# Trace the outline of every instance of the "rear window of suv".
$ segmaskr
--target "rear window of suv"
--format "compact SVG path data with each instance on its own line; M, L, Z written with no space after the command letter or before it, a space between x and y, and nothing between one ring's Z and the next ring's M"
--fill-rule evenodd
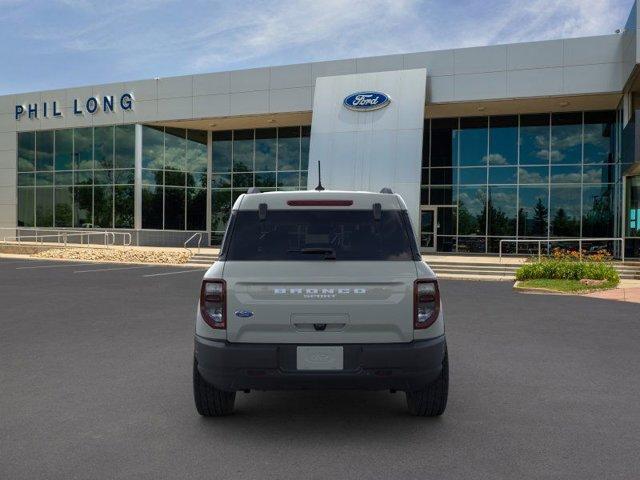
M269 210L264 219L260 221L258 211L236 211L232 216L224 243L221 256L225 260L263 261L268 260L349 260L353 261L366 260L403 261L416 259L418 255L407 212L398 210L383 210L380 219L376 220L372 210L306 210Z

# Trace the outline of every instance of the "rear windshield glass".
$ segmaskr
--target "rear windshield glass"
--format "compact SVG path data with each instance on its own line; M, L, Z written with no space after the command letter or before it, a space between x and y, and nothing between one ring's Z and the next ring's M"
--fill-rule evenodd
M412 237L407 213L397 210L382 211L380 220L375 220L373 210L269 210L264 220L260 221L257 211L236 211L232 224L225 256L227 260L338 260L384 260L388 261L413 260Z

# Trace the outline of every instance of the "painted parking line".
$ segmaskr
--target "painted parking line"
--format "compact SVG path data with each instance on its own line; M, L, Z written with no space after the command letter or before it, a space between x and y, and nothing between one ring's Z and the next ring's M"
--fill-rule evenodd
M142 276L145 277L151 277L160 276L171 275L187 273L196 272L200 272L201 275L202 273L202 269L195 268L191 268L193 269L181 271L176 271L163 273L147 274Z
M88 263L80 264L74 263L72 264L64 264L44 265L30 266L16 267L16 270L27 269L52 268L62 268L75 267L91 265L96 265L96 263Z
M103 268L93 269L74 271L73 274L80 273L101 272L105 271L109 271L130 270L134 269L155 268L163 266L161 265L145 265L141 266L133 266L121 267Z

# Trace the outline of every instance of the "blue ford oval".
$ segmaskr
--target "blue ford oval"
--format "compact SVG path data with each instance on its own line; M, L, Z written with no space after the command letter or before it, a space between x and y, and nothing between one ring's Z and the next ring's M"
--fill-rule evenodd
M346 108L357 111L368 111L377 110L386 107L390 102L390 98L384 93L373 91L364 91L358 92L349 95L344 99L343 103Z
M237 317L244 318L248 318L253 316L254 315L252 311L244 310L237 310L234 312Z

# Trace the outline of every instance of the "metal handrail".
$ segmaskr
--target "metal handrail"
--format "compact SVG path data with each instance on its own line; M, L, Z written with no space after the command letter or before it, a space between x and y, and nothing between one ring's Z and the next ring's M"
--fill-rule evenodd
M564 238L542 239L501 239L499 242L499 255L500 263L502 260L502 248L503 242L508 242L517 244L520 243L537 243L538 247L538 259L541 259L541 247L543 243L547 244L548 251L551 243L578 243L579 251L579 259L582 260L582 246L584 242L615 241L621 241L621 261L624 262L625 258L625 239L621 237L612 237L606 238L594 237L592 238Z
M103 236L105 249L116 245L116 235L122 235L122 246L130 246L132 241L132 237L130 232L112 232L106 231L102 232L90 231L62 231L64 232L53 234L43 234L25 235L7 236L3 237L3 242L12 241L19 243L33 239L34 243L39 243L44 244L46 239L55 239L55 242L46 242L49 243L63 244L66 248L69 242L69 237L79 237L79 241L80 245L84 246L86 236L86 245L90 246L91 236Z
M183 245L184 248L189 250L187 246L188 243L196 237L198 237L197 248L197 254L201 253L200 252L201 243L202 239L202 232L196 232L185 241Z

